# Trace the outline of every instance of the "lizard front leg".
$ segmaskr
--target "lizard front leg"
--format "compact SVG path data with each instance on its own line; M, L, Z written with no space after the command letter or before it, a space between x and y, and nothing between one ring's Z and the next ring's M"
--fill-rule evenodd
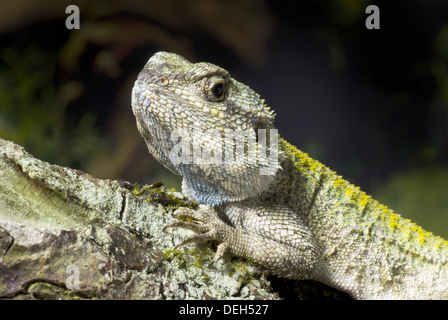
M248 259L266 268L274 274L280 276L295 279L311 279L318 262L318 254L310 233L297 216L288 207L279 205L269 206L258 206L250 202L225 205L223 209L235 227L230 226L221 220L214 209L206 205L200 205L198 209L179 208L175 213L176 218L190 218L192 222L180 221L166 227L165 229L176 227L187 228L197 233L178 244L176 248L192 242L199 242L211 240L218 243L218 248L213 262L221 258L223 254L227 252L235 256ZM273 211L268 213L267 208Z

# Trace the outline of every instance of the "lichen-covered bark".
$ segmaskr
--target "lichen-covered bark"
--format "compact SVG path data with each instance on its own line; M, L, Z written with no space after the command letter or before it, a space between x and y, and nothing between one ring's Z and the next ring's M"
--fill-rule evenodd
M239 261L220 261L212 267L207 267L214 254L209 245L197 246L193 245L176 252L171 251L174 245L187 236L188 231L178 230L163 232L161 228L174 221L169 208L190 204L182 200L181 194L165 192L160 186L140 187L124 182L97 179L83 172L50 164L34 158L19 146L0 139L0 298L31 299L80 299L226 299L230 298L259 299L273 299L278 297L260 274L260 269Z

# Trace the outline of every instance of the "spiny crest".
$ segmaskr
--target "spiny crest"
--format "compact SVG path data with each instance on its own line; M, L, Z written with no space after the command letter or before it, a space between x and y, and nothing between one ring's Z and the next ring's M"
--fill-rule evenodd
M269 106L267 106L266 102L265 104L265 99L262 99L260 100L265 110L269 115L270 117L275 118L276 114Z

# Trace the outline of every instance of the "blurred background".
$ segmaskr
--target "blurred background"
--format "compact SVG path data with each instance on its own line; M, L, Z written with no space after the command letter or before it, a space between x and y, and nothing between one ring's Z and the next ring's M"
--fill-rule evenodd
M82 170L100 178L117 179L149 184L162 180L167 187L180 188L180 180L153 160L137 130L130 103L131 90L137 75L151 55L160 50L176 52L191 60L212 62L229 70L233 77L250 86L277 112L276 124L283 137L399 213L437 234L448 238L448 1L409 1L318 0L296 1L226 0L219 1L201 0L136 0L126 1L0 0L0 137L18 143L35 156L49 162ZM81 30L67 30L65 8L71 4L78 5L81 15ZM380 30L367 30L365 9L371 3L380 8Z

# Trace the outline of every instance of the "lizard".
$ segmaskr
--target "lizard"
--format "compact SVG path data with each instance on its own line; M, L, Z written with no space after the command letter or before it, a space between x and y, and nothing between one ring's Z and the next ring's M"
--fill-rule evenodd
M164 228L185 228L195 232L181 242L175 248L194 242L213 241L218 244L212 263L227 254L253 261L277 276L290 279L318 281L342 291L355 299L448 299L448 241L429 232L380 203L329 168L281 138L274 124L275 114L260 96L247 86L232 78L227 70L207 62L193 63L179 55L162 51L154 54L147 62L138 76L132 91L132 108L138 128L151 154L172 172L182 176L182 194L198 203L197 209L179 208L174 214L178 221ZM236 152L235 139L226 139L227 135L236 131L243 147ZM268 149L277 159L259 156Z

